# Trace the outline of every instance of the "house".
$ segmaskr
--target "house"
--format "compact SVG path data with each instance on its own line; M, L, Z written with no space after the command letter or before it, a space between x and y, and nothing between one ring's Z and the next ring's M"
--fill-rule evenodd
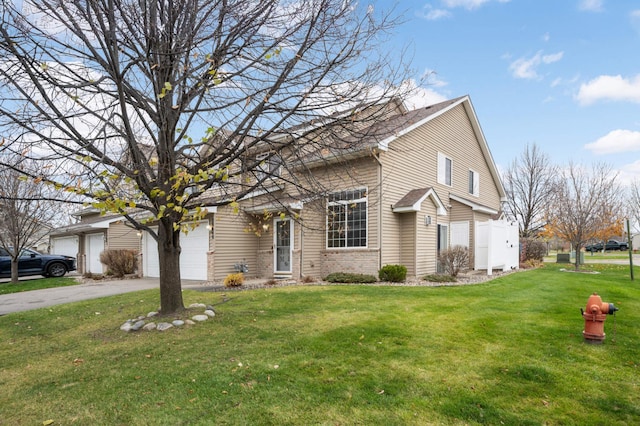
M106 272L105 266L100 262L100 253L106 249L128 249L141 250L141 234L127 224L126 219L119 215L101 215L98 209L89 207L76 212L71 215L78 219L78 223L56 229L49 234L49 253L77 257L77 271L82 274L88 273L101 274Z
M323 277L332 272L350 272L376 275L381 267L388 264L401 264L407 267L409 277L438 272L438 253L449 246L462 245L469 248L472 269L482 255L477 247L487 247L479 241L479 225L501 219L505 191L469 97L465 96L408 112L399 101L388 102L386 119L369 124L377 129L339 159L320 153L308 153L300 162L300 168L332 191L314 196L302 196L284 180L275 179L262 189L246 196L235 205L226 205L210 208L208 217L195 225L195 229L182 237L181 273L183 278L216 281L235 271L248 270L248 276L266 278ZM143 271L146 276L159 276L155 241L146 234L142 237ZM276 171L283 160L255 151L252 160L271 172ZM488 266L517 267L517 254L515 264L509 260L490 261Z

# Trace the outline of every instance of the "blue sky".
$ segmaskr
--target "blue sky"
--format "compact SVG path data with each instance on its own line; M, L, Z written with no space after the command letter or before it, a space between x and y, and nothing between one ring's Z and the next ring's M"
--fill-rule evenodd
M623 181L640 178L640 2L623 0L404 0L397 2L386 0L377 4L386 8L395 5L407 20L395 33L393 42L398 47L409 43L417 75L429 75L425 85L425 101L437 101L469 94L498 168L505 168L522 152L526 144L536 144L560 165L572 161L588 165L600 161L608 163L618 170Z

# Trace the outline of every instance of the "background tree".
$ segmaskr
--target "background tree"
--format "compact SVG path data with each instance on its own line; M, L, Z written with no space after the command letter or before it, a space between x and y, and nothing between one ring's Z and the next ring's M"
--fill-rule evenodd
M48 188L40 183L31 179L25 179L23 172L34 174L34 164L20 157L14 156L12 158L3 160L7 163L13 164L12 168L0 166L0 246L8 252L11 258L11 282L18 283L18 260L22 250L36 245L44 241L51 229L60 217L59 203L51 201L51 197L47 194Z
M183 309L179 268L180 234L188 223L206 216L206 206L233 203L270 182L274 170L263 165L275 157L283 168L294 168L288 176L299 176L305 169L302 159L315 153L340 158L340 153L354 149L365 135L354 133L370 127L382 109L363 109L400 92L406 69L382 45L386 33L397 24L391 16L350 0L290 0L258 2L254 0L30 0L19 10L14 2L4 2L0 26L0 81L0 132L6 139L5 150L59 167L60 173L48 182L54 187L91 201L93 207L122 214L137 228L147 230L159 244L161 310L166 313ZM301 199L328 191L310 176L289 181ZM248 154L262 146L268 147L269 158L252 159ZM203 194L215 187L223 196L205 201ZM146 220L129 213L133 208L147 212ZM319 124L327 131L317 138ZM158 224L157 233L150 226L151 221Z
M527 145L519 157L515 159L503 174L503 180L507 195L507 212L519 223L519 233L521 238L529 238L536 237L546 224L545 213L551 206L552 194L559 174L558 167L552 164L549 156L541 152L538 145Z
M637 180L632 181L628 188L628 202L626 208L627 213L627 217L630 221L632 228L633 226L632 233L640 232L640 180L636 179Z
M621 189L616 182L617 175L609 165L598 163L589 170L579 165L571 164L561 172L561 179L555 187L551 208L547 210L548 228L547 232L570 242L576 253L575 269L579 269L581 248L590 240L596 238L605 230L612 228L619 222L622 205Z

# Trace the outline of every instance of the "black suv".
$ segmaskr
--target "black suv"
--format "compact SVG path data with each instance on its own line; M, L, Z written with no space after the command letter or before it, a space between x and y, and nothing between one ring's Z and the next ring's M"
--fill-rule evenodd
M18 265L19 276L38 275L42 275L46 277L63 277L67 272L76 270L76 259L70 256L47 254L42 254L30 249L24 249L20 254ZM6 278L11 276L11 258L6 250L0 248L0 278Z

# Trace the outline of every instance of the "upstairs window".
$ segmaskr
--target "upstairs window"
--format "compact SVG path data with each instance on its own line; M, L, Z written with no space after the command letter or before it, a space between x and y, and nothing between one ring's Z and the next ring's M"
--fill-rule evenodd
M281 159L277 154L273 153L264 153L256 156L256 161L259 162L256 169L256 177L258 180L262 180L268 177L276 177L280 176L281 170Z
M328 199L327 216L327 248L342 248L367 247L367 189L358 189L354 190L343 191L331 194Z
M479 196L479 174L473 170L469 170L469 194L471 194L475 196Z
M438 153L438 169L437 182L448 186L452 186L452 159L441 153Z

